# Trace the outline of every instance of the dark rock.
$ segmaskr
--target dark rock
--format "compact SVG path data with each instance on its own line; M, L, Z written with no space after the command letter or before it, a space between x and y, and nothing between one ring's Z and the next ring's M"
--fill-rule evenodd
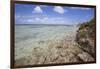
M95 25L94 19L86 23L84 23L81 25L80 26L78 30L77 31L76 37L76 41L80 46L80 48L84 50L84 51L89 53L90 54L94 57L95 57L95 30L94 25L95 27L94 23Z

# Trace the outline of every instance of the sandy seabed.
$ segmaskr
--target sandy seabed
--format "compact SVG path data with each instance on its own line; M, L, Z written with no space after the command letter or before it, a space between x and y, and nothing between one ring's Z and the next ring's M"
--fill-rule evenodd
M75 26L49 26L33 25L16 25L15 28L15 66L33 65L44 64L51 64L64 63L81 62L94 61L94 60L88 53L83 51L75 41L76 36L76 32L78 28Z

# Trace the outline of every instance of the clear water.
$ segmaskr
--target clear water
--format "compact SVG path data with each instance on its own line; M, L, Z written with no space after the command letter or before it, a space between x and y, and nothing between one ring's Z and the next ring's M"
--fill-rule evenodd
M57 25L15 25L15 59L16 59L30 55L32 53L32 49L35 47L44 46L48 46L48 43L52 43L53 41L60 40L66 37L68 38L66 39L69 39L74 40L75 38L77 28L74 26L67 26L61 25L63 26ZM41 43L38 42L45 42L40 44Z

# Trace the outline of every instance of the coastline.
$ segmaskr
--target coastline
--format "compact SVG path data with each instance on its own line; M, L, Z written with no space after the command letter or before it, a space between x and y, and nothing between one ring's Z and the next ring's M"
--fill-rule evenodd
M31 44L32 42L31 40L30 42L24 45L24 49L21 48L19 49L18 50L21 50L20 54L21 56L20 58L17 54L18 58L15 59L15 66L31 65L42 64L51 64L55 63L54 64L60 63L64 63L79 62L83 62L94 61L94 57L93 59L92 56L86 52L85 52L81 49L80 48L78 43L76 42L75 41L76 36L76 32L78 28L74 29L74 31L65 34L65 33L60 36L62 36L61 38L57 38L59 36L55 35L58 36L52 39L54 40L51 39L47 40L40 40L38 41L37 39L38 43L39 44L36 44L38 46L32 46L35 45L35 43ZM31 45L29 49L27 48L29 47L25 48L25 45L28 46L30 43ZM25 54L21 55L21 53L23 49ZM30 52L27 53L27 50L30 50ZM27 40L26 41L26 42L30 40L31 39ZM22 43L18 44L21 45L21 44ZM23 46L23 41L22 44ZM16 50L17 52L17 48ZM26 53L25 51L26 49ZM31 50L30 49L31 47Z

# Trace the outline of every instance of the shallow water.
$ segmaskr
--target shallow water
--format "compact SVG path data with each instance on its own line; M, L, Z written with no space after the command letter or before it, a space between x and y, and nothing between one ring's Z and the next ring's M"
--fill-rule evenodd
M61 26L45 25L15 25L15 59L18 59L23 57L28 56L32 53L33 48L38 47L42 47L40 46L44 47L49 45L47 44L51 44L50 43L64 39L65 37L69 40L74 40L75 38L77 28L74 26L63 26L65 25Z

